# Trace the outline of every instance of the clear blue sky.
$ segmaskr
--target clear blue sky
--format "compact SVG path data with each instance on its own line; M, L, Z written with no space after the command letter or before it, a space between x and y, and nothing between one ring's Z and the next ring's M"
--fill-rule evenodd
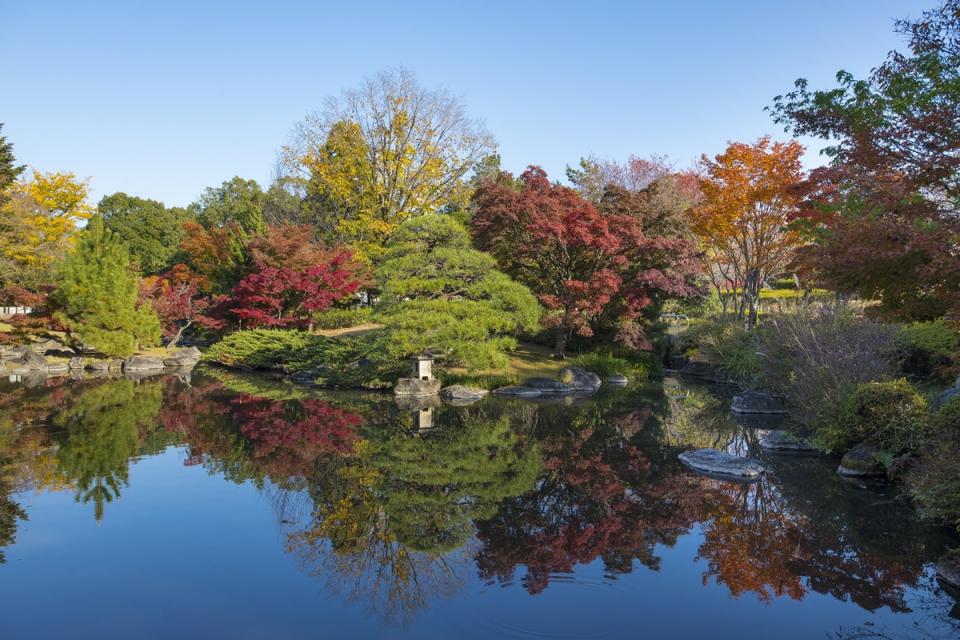
M387 66L406 65L428 87L444 86L463 100L472 116L483 119L498 141L505 168L517 171L534 162L559 179L565 166L588 154L617 158L660 152L684 167L704 153L717 154L728 140L751 140L765 133L785 136L762 110L798 76L808 76L813 86L829 86L839 67L862 75L904 41L892 31L893 18L919 14L936 0L781 0L657 2L263 2L38 2L6 0L0 4L0 118L20 160L40 170L67 170L91 179L93 200L118 190L183 206L208 187L236 175L268 183L278 149L294 123L330 95Z

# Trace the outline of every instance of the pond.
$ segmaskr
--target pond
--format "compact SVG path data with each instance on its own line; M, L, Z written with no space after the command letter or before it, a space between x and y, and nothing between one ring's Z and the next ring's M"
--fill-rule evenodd
M960 631L957 603L937 584L932 566L946 548L960 543L953 531L921 523L897 488L846 481L835 474L835 459L764 455L756 445L763 424L734 422L724 390L668 379L662 385L602 391L592 398L552 402L488 399L468 406L398 403L389 395L312 391L275 381L205 369L187 377L44 382L35 386L3 384L0 394L0 629L3 638L636 638L954 638ZM681 467L676 454L693 446L711 446L760 455L771 471L758 483L742 484L701 477Z

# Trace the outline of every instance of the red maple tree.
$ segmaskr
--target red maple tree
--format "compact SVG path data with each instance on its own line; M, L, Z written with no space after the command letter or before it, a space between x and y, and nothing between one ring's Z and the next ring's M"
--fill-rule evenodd
M253 327L303 327L309 324L312 313L319 312L358 291L362 283L350 252L346 251L330 252L321 262L299 269L287 266L277 267L261 263L256 271L243 278L233 289L231 313Z
M647 237L640 216L616 212L603 213L574 190L549 181L545 172L537 166L530 166L516 182L507 171L480 184L474 195L475 214L471 223L472 236L479 247L494 254L505 270L531 287L551 312L546 316L545 325L555 327L555 357L562 358L570 335L592 336L595 320L613 305L617 308L618 340L627 346L649 350L650 345L638 320L643 310L658 297L688 295L696 291L692 281L697 272L691 242L675 237Z

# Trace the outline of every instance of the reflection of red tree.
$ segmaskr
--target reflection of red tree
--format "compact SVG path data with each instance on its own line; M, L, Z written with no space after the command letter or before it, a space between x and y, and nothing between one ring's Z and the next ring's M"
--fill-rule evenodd
M571 572L577 564L588 563L601 556L608 570L615 573L630 572L634 557L649 565L655 562L651 543L639 514L644 502L626 486L624 479L648 473L651 466L638 448L625 442L616 447L605 446L603 439L594 429L586 428L543 442L544 466L549 473L537 490L508 503L496 519L478 524L478 536L485 546L476 559L481 575L488 579L494 576L503 581L511 580L516 566L522 564L528 569L522 583L529 593L539 593L549 585L551 573Z
M496 517L476 525L482 546L476 562L482 578L511 582L518 566L527 567L521 584L532 595L547 589L553 574L572 572L576 566L601 558L608 573L629 573L635 560L655 570L660 564L654 553L656 544L670 546L700 522L703 538L697 556L706 563L702 582L713 580L727 588L734 597L751 592L765 602L781 596L801 600L809 589L853 602L871 611L885 606L895 611L905 610L904 589L918 583L927 553L912 529L896 533L901 542L891 545L878 541L877 530L894 531L874 517L861 522L837 494L820 500L787 499L775 475L753 485L719 481L689 473L667 460L651 466L640 450L604 427L547 439L542 444L548 473L536 490L504 503ZM896 521L911 521L910 513L897 513ZM827 502L830 513L817 513ZM897 546L910 550L900 555ZM839 482L832 476L822 482Z
M188 445L192 456L205 455L219 461L232 477L269 477L275 481L309 476L315 469L315 461L322 456L351 453L361 420L360 416L321 400L274 400L247 394L240 396L223 391L218 382L199 387L180 387L172 380L166 391L161 421L165 428L181 435L183 442Z
M305 476L311 472L315 461L320 457L332 454L346 454L351 452L357 429L361 423L360 417L321 400L281 402L246 395L234 400L231 406L231 414L239 425L241 434L251 443L251 457L257 465L270 470L271 475L277 477Z

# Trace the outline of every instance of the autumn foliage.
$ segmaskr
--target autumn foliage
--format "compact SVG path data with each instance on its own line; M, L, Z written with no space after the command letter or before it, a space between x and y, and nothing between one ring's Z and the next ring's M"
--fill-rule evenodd
M620 212L603 213L572 189L550 182L542 168L531 166L521 175L516 185L508 172L482 183L474 194L475 214L470 225L474 240L479 247L492 253L506 271L528 285L550 311L543 324L555 329L555 356L563 357L568 338L574 333L583 336L593 335L596 320L615 303L618 307L619 339L629 346L648 349L650 345L638 321L643 311L657 298L665 296L685 296L694 292L693 280L696 274L691 245L683 239L645 236L640 217Z

